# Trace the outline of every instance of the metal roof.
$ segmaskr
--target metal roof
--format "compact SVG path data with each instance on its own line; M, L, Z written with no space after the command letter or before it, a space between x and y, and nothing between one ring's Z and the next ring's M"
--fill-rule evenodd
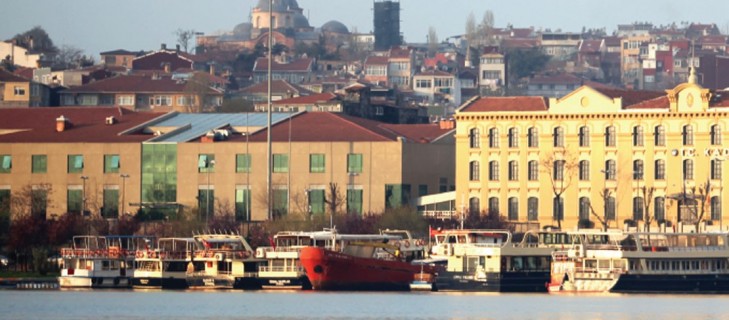
M267 126L267 113L213 113L207 114L179 113L167 119L153 124L152 126L159 127L171 127L180 129L169 132L151 140L151 142L178 143L191 141L197 139L212 130L227 126L238 127L260 127L262 128ZM272 125L295 114L289 113L272 113Z

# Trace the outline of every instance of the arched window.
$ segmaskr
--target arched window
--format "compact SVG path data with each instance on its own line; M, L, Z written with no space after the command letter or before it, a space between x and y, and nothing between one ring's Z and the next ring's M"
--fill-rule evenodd
M614 221L616 218L616 200L614 196L608 196L605 205L605 219Z
M539 146L538 139L538 129L535 127L530 127L528 130L527 139L528 137L528 147L531 148L536 148Z
M498 148L499 146L499 133L498 128L489 128L489 147L492 148Z
M528 180L531 181L537 181L539 178L539 165L538 161L534 160L530 160L528 163Z
M564 219L564 213L563 215L564 209L564 202L562 197L556 197L554 198L553 199L553 219L556 220L560 221Z
M693 180L694 178L694 171L693 160L691 159L685 159L683 162L683 176L684 180Z
M612 160L607 160L605 163L605 169L604 171L606 180L616 180L616 161L611 159Z
M654 142L655 146L665 146L665 128L661 125L659 125L655 127L654 136Z
M528 204L527 211L528 217L527 217L529 221L537 221L538 219L538 210L539 212L538 198L536 197L529 197L528 200Z
M589 147L590 145L590 132L589 127L585 126L583 126L579 128L579 146L582 147Z
M564 179L565 164L566 160L555 160L553 163L553 180L558 181L560 181Z
M721 145L722 143L721 130L721 126L718 124L716 124L711 126L710 139L711 145Z
M564 129L561 127L556 127L554 128L553 137L553 146L556 147L564 147Z
M469 179L471 181L478 181L480 180L480 176L479 163L478 161L472 161L470 162Z
M519 180L518 167L518 162L514 160L510 161L509 160L508 175L509 181L517 181Z
M469 144L470 148L479 148L480 146L480 136L479 129L477 128L471 128L469 132Z
M579 200L579 219L582 220L590 220L590 201L589 197L580 197Z
M488 207L489 213L496 213L496 214L500 213L499 206L499 198L497 197L490 197L489 200L489 209Z
M721 180L722 176L722 166L723 160L717 159L712 159L711 162L711 170L710 175L712 180Z
M608 147L615 147L616 145L616 134L615 127L613 126L607 126L605 130L605 146Z
M718 196L715 196L711 197L711 219L714 220L722 220L721 203L721 198Z
M589 175L590 168L590 164L589 160L581 160L579 163L579 180L584 181L586 181L590 179L590 173Z
M469 199L469 212L472 214L479 214L480 212L480 201L478 197L473 197Z
M637 126L633 127L633 146L640 147L644 146L644 138L643 127L641 126Z
M509 220L516 221L519 219L518 214L518 198L516 197L510 197L508 200L508 214Z
M690 146L694 144L693 139L693 126L691 125L684 125L682 131L683 145L688 146Z
M508 129L508 144L509 148L518 148L518 138L519 140L518 133L518 129L514 127Z
M657 159L656 161L655 159L655 166L654 171L655 169L654 176L655 180L665 180L665 160L661 159Z
M498 181L499 179L499 165L498 161L490 161L489 164L489 180L492 181Z
M644 165L643 160L638 159L633 161L633 179L636 180L642 180L644 175Z
M655 220L658 221L664 221L665 219L665 198L663 197L656 197L654 200L654 212Z
M633 220L638 221L642 221L643 219L644 209L644 205L643 198L641 197L634 197L633 200Z

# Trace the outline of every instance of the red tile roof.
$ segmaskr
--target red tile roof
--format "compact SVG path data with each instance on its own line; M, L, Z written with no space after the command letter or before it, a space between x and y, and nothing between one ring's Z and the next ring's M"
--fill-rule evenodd
M275 72L310 72L313 68L313 58L300 58L300 59L293 61L289 63L279 63L274 60L271 66L271 70ZM268 58L258 58L254 65L253 72L268 72Z
M356 117L352 117L336 113L322 112L306 112L293 116L290 121L282 121L272 127L271 135L272 141L281 142L289 141L289 136L293 142L323 142L332 141L336 142L391 141L396 141L399 136L405 137L409 142L420 143L426 143L432 141L450 131L450 130L435 129L438 124L420 125L392 125ZM250 142L266 142L266 128L250 136Z
M405 48L399 47L394 47L390 49L389 53L389 57L392 59L401 59L410 58L412 50L410 48L406 47Z
M520 97L481 97L462 108L459 112L492 112L496 111L515 112L542 111L546 111L548 108L548 101L543 97L538 97L522 96Z
M332 101L338 97L333 93L328 92L326 93L317 94L306 96L302 96L285 99L280 100L271 102L276 105L282 105L305 104L324 103Z
M20 76L7 71L3 69L0 69L0 82L27 82L31 81L27 79Z
M388 63L388 57L386 56L368 56L365 61L365 65L387 65Z
M112 107L59 107L57 108L32 108L4 109L0 110L0 143L32 143L63 142L67 143L80 142L106 143L131 142L139 142L149 139L149 135L118 135L123 131L163 115L162 113L148 112L140 113ZM56 132L56 119L62 115L70 120L73 126L62 132ZM112 125L105 124L106 117L115 116L116 123Z
M613 98L622 98L622 102L623 108L628 108L634 105L640 104L650 100L666 96L666 92L650 91L637 91L614 89L604 88L600 88L596 87L592 88L599 92L608 97Z
M62 93L159 93L180 93L185 92L187 81L177 80L173 80L171 76L166 75L160 76L156 79L150 75L143 75L135 74L133 75L121 75L93 82L86 85L74 87L63 91ZM212 93L220 93L211 88L208 92Z
M600 40L582 40L580 44L578 50L583 53L595 53L599 52L602 41Z
M147 54L136 58L132 60L132 69L139 70L164 70L164 65L169 62L170 65L170 70L173 71L182 68L193 68L193 61L190 59L175 51L164 50Z

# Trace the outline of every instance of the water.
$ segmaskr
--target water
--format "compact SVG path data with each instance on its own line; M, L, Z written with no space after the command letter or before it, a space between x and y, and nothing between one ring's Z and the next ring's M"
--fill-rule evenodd
M454 294L421 292L399 293L338 293L259 291L255 292L233 291L144 291L98 290L42 291L0 290L0 319L262 319L565 319L569 320L598 319L643 319L647 320L670 319L729 319L729 295L626 295L612 294L590 295L504 294Z

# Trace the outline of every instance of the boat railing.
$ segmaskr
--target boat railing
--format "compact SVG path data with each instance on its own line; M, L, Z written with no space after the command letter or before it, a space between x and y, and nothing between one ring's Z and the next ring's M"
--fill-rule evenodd
M130 258L136 256L136 251L132 250L122 250L117 248L103 249L83 249L61 248L61 256L65 258L84 258L88 259L93 258L110 258L114 259L119 258Z
M259 268L259 272L303 272L303 268L299 266L260 266Z
M577 267L574 269L576 273L587 274L620 274L624 272L624 269L619 267L605 268L582 267Z

